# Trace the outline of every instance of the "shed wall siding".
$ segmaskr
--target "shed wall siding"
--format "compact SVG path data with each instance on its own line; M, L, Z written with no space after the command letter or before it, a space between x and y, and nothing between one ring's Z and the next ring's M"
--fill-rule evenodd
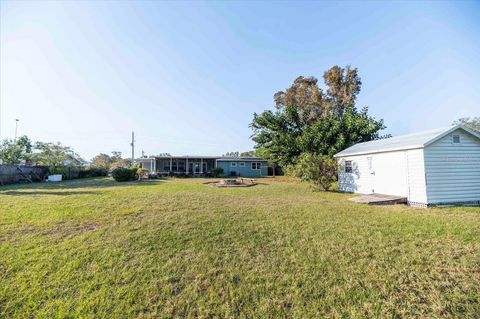
M411 202L421 204L427 204L427 198L425 178L424 155L423 149L413 149L405 152L406 160L407 164L408 196L408 201Z
M428 204L450 203L476 201L480 201L480 140L472 135L464 131L459 129L431 144L426 147L424 151L425 155L425 165L427 189ZM461 144L452 144L452 134L459 134L461 139Z
M406 153L405 151L399 151L395 152L391 152L344 157L340 159L339 187L341 191L360 193L364 194L375 193L402 196L408 197L408 183ZM353 169L353 173L344 173L344 161L352 160ZM372 170L370 171L368 160L371 156L372 166Z
M339 188L341 191L354 193L367 194L372 193L371 185L372 185L371 175L369 174L368 167L367 156L350 156L344 157L339 159ZM345 161L352 161L352 173L345 173Z

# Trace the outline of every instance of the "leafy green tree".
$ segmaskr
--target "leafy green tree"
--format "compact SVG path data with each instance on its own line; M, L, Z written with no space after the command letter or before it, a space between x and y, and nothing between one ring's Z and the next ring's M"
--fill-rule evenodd
M0 147L0 158L4 164L8 164L13 165L19 164L23 161L28 161L32 159L32 143L27 136L20 136L16 141L9 139L5 139Z
M111 153L112 155L110 156L113 163L114 162L115 162L122 159L122 152L116 151L112 151Z
M467 127L471 129L475 130L478 132L480 132L480 117L464 117L466 118L461 118L453 122L454 125L462 124Z
M121 158L121 152L112 152L111 155L101 153L97 155L91 160L91 164L89 164L93 167L104 169L108 171L114 169L118 167L130 167L131 165L131 160L126 160Z
M110 156L107 154L101 153L97 155L91 160L91 166L108 169L112 163L113 162L111 156Z
M376 120L368 114L368 108L357 109L355 105L357 95L360 91L361 83L357 70L349 67L343 68L335 66L324 73L324 79L327 89L325 93L318 85L318 80L313 77L298 77L290 88L285 91L277 92L274 96L276 110L267 110L260 114L255 114L250 126L253 130L252 139L258 154L274 163L286 167L296 162L298 157L303 153L307 153L331 156L336 153L354 144L380 138L379 131L385 128L382 120Z
M75 153L71 147L65 146L60 143L51 143L37 142L34 147L36 151L34 157L34 158L38 165L48 166L51 174L60 173L64 173L64 168L67 166L76 166L81 165L85 163L83 159L76 153Z
M228 152L222 155L224 157L239 157L240 155L241 154L237 151L235 152Z
M298 177L304 181L310 182L315 190L327 190L331 187L332 183L336 181L336 171L337 165L335 160L328 156L310 153L302 153L298 158L298 163L290 167L289 170L290 175Z
M255 150L250 150L252 151L248 151L242 152L240 153L240 157L255 157L256 155L256 154Z
M133 164L131 160L132 159L123 159L121 158L116 161L110 164L110 170L113 170L120 167L121 168L128 168L132 166Z
M250 151L239 152L237 151L231 152L227 152L221 156L226 157L255 157L256 155L256 151L254 150L250 150Z

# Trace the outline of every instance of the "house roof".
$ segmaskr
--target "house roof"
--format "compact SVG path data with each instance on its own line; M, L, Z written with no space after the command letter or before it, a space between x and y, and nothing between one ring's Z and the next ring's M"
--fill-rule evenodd
M147 162L153 159L206 159L213 159L219 161L268 161L264 159L257 157L233 157L211 156L202 156L190 155L187 155L183 156L151 156L149 157L136 159L136 161L147 161Z
M162 159L216 159L220 157L216 156L213 156L189 155L186 155L182 156L151 156L135 159L139 161L143 160Z
M462 125L453 126L447 127L404 135L383 139L360 143L354 145L334 155L334 157L342 157L346 156L368 154L412 149L423 148L457 129L461 129L479 138L480 138L480 134Z
M267 160L262 158L256 157L221 157L216 160L218 161L267 161Z

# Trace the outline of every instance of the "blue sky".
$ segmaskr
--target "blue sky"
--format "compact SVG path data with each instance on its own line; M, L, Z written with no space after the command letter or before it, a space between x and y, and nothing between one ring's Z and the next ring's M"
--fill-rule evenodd
M385 120L386 132L395 135L450 125L453 120L466 116L480 116L480 2L252 2L185 2L15 1L2 1L0 11L0 86L1 138L14 136L15 118L20 118L19 135L26 134L34 140L58 141L71 146L87 159L101 152L121 151L128 157L131 130L137 134L137 155L143 150L148 154L158 153L220 155L228 151L252 149L250 124L253 113L273 108L273 94L288 87L299 75L322 77L324 71L334 65L358 67L363 83L357 106L369 106L371 115Z

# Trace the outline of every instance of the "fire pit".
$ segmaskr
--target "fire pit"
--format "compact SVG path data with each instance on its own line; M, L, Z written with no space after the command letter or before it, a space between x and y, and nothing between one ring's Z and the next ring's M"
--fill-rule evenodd
M210 182L204 184L215 187L248 187L256 185L255 180L251 179L250 180L241 178L243 179L237 180L239 179L226 179L214 182Z
M241 182L236 180L237 179L224 179L219 182L220 185L227 186L238 185L242 185L242 183Z

